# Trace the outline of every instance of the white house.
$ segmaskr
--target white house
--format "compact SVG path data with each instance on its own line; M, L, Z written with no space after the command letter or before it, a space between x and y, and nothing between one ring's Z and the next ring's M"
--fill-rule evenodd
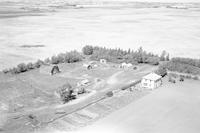
M107 62L107 60L105 59L100 59L100 63L106 64Z
M141 83L141 87L149 89L154 89L162 85L162 77L161 76L154 73L151 73L143 77Z

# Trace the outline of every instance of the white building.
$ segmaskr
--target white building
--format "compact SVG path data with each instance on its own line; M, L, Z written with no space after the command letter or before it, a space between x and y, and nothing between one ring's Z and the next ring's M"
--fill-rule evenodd
M121 68L129 68L133 66L131 63L125 63L125 62L121 64L120 67Z
M143 77L141 83L141 87L149 89L154 89L162 85L162 77L161 76L154 73L151 73Z
M106 64L107 62L107 60L105 59L100 59L100 63Z

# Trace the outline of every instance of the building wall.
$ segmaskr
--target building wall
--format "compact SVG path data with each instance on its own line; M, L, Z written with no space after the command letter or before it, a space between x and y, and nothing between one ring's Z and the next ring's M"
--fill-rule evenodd
M158 87L162 84L162 81L160 80L156 81L158 82L154 81L145 79L142 79L141 84L141 86L145 88L154 89Z

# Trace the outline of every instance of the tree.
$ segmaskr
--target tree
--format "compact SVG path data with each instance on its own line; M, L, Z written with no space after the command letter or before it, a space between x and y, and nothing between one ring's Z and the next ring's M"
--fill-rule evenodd
M59 92L61 99L63 102L64 103L69 102L71 100L76 98L75 94L74 96L73 94L74 90L70 84L68 83L66 84L65 84L60 88Z
M169 58L169 52L166 57L166 61L167 61L171 60Z
M59 62L59 60L57 56L52 56L51 59L51 63L54 64L58 64Z
M93 47L89 45L87 45L83 47L82 51L84 55L92 55L93 53Z
M50 59L48 58L47 57L44 61L45 64L47 64L51 63Z
M156 73L161 76L163 77L167 75L167 69L165 67L161 66L159 66L155 73Z
M21 63L17 65L18 72L23 72L27 71L27 67L25 63Z
M45 63L41 60L37 60L34 65L36 67L34 68L39 68Z
M160 57L160 61L165 61L167 59L165 57L167 53L164 49L164 51L162 51L162 53Z
M32 64L31 62L27 64L27 69L29 70L34 69L34 67L33 62Z
M159 65L159 57L148 57L145 62L152 65Z

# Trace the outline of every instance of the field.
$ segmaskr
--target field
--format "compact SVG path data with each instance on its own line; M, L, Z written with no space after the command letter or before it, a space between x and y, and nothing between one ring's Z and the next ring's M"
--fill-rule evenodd
M119 68L119 64L115 64L111 63L103 64L96 62L98 67L88 70L82 65L88 61L81 62L69 64L59 64L60 71L62 72L52 76L50 73L52 66L44 66L38 69L20 74L15 76L11 75L5 75L1 74L0 77L2 79L0 85L1 89L0 90L1 95L0 96L1 103L0 110L7 118L0 118L0 121L2 126L0 129L7 133L16 133L21 132L21 133L43 128L48 126L50 127L62 118L67 114L75 115L78 110L85 111L89 110L82 110L82 108L86 108L87 106L99 100L101 101L93 108L98 111L105 108L104 112L95 113L95 111L88 111L93 115L87 116L89 120L94 121L110 112L122 107L133 101L138 97L143 96L147 92L138 92L130 94L128 93L112 99L106 104L104 102L101 106L101 102L105 101L105 102L109 99L103 100L106 93L111 90L117 90L126 85L138 80L143 76L150 72L154 71L156 68L155 66L145 65L146 64L137 65L137 71L132 68L126 69ZM66 104L62 104L59 98L55 94L59 87L66 83L70 83L71 85L75 87L77 83L85 79L89 79L90 83L86 88L90 93L81 96L76 100L74 100ZM30 122L28 116L33 115L37 117L36 125L32 124L35 122ZM75 129L81 126L81 124L76 124L69 128ZM74 120L75 119L82 120L76 117L72 116ZM130 98L132 94L134 96ZM87 121L83 122L87 124ZM111 104L113 101L113 105ZM113 106L115 107L108 107Z
M148 95L140 99L136 102L134 102L123 108L100 120L93 125L81 130L81 133L92 133L93 131L97 131L97 133L102 133L100 132L109 133L147 133L145 132L152 133L187 133L189 132L194 133L198 133L200 129L199 124L199 119L198 119L200 115L199 110L199 106L200 98L199 100L200 89L199 91L200 82L192 80L186 80L183 82L178 82L175 84L164 81L164 85L158 89L154 91Z
M80 5L80 7L58 6L47 6L37 6L33 9L29 8L34 6L13 3L0 3L0 38L1 42L0 47L0 69L7 68L22 62L27 62L45 58L61 52L64 52L75 49L80 51L84 45L94 45L110 47L114 48L119 47L125 49L131 48L136 50L141 46L146 50L153 53L160 54L163 49L169 52L171 56L185 56L195 58L199 57L199 42L200 38L199 34L200 12L200 3L179 4L147 3L149 4L142 3L126 2L114 5L112 3L104 6L96 7L95 6ZM43 47L30 47L32 46L45 46Z

